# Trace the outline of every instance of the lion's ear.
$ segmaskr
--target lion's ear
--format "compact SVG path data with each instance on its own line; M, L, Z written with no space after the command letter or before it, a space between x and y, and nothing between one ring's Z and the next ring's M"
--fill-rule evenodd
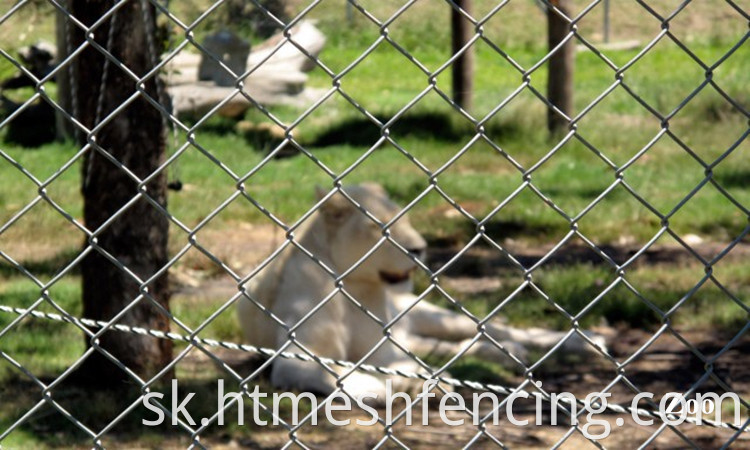
M319 185L315 185L315 191L316 199L319 201L323 199L328 193L329 191Z
M365 182L361 184L361 187L370 192L379 196L384 197L388 197L387 193L385 189L381 184L374 182Z
M345 221L353 212L355 208L343 195L337 193L337 194L330 197L326 202L322 204L320 210L327 223L333 225L339 225Z

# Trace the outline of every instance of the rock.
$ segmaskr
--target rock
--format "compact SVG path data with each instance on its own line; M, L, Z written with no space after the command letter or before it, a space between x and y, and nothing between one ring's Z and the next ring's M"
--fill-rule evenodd
M18 51L19 56L24 60L24 62L32 67L44 67L56 63L57 49L55 45L47 41L40 41L35 44L23 47Z
M316 67L315 63L304 53L291 42L285 42L278 50L274 51L284 37L282 33L278 33L259 45L248 55L247 66L250 70L257 67L255 72L266 73L292 71L308 72ZM317 57L325 45L325 37L310 21L303 21L291 29L290 39L305 50L311 57Z
M7 132L4 138L6 142L16 144L23 147L34 148L53 141L56 135L55 120L55 110L50 104L43 100L38 100L25 106L10 100L6 96L0 95L0 119L4 119L14 113L17 115L6 125ZM17 112L22 106L24 108Z
M638 49L641 45L640 41L636 40L628 40L624 41L604 43L597 43L595 46L596 49L601 52L612 51L622 51L633 50ZM582 44L576 45L576 51L579 52L592 51L588 46Z
M699 236L695 234L687 234L682 237L682 239L687 245L692 246L702 244L704 240Z
M223 101L231 96L217 111L218 116L233 118L239 117L253 105L245 96L236 91L235 87L221 87L209 82L197 82L169 87L169 92L173 99L173 107L176 115L186 115L201 116L210 111ZM303 80L290 80L293 84L287 84L266 80L245 87L244 91L259 104L266 105L278 105L282 104L299 105L310 101L316 94L307 90L302 91Z
M264 141L269 141L279 143L285 139L285 130L274 123L263 122L259 123L255 123L243 120L237 123L236 129L240 134L255 136Z
M40 79L45 77L50 74L56 65L56 48L48 42L44 41L37 42L39 43L20 48L17 53L24 67L32 73L36 78ZM5 90L15 89L23 87L35 86L36 82L31 78L20 72L19 74L11 78L4 80L0 84L0 89Z
M236 86L237 78L245 72L247 60L250 50L250 44L230 31L221 31L207 37L203 44L206 52L202 53L198 71L198 81L212 81L219 86ZM221 66L218 60L234 73L234 75Z
M55 46L47 42L41 41L35 44L19 49L18 54L23 65L34 77L28 76L22 72L0 82L0 119L4 119L15 113L15 117L7 124L7 133L4 140L25 147L37 147L46 143L53 141L56 135L56 121L54 108L43 99L39 99L29 104L17 103L4 94L8 91L25 87L34 87L39 79L47 77L55 67L56 51Z
M243 80L243 90L256 102L264 106L283 104L304 104L316 96L304 87L308 77L304 72L311 70L314 66L309 57L290 42L283 43L284 35L279 33L256 47L244 57L241 39L220 33L212 42L206 41L206 48L212 47L214 53L221 56L221 60L238 75L249 69L251 73ZM208 61L212 58L182 51L166 64L168 90L173 99L174 112L178 115L202 116L231 96L216 112L225 117L239 117L254 104L236 91L236 80L224 69L213 60L214 68ZM325 37L312 23L303 21L290 30L291 39L311 56L316 57L324 47ZM242 58L241 65L237 58Z
M50 74L56 65L56 49L54 45L45 41L40 41L38 43L19 49L17 53L24 67L32 73L35 77L40 79L45 77ZM16 89L22 87L35 86L35 81L31 78L20 72L17 76L2 81L0 88L4 90Z
M198 82L198 68L202 58L200 54L183 51L173 57L166 65L166 83L168 87Z

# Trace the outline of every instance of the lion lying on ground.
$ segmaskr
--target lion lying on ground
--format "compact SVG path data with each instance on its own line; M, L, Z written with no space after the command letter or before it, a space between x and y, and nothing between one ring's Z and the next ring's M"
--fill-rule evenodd
M402 216L387 228L391 240L384 239L382 226L361 211L365 210L383 224L389 223L401 210L389 199L381 186L370 183L343 188L346 196L340 192L331 195L296 234L295 241L300 246L290 245L251 280L247 292L265 311L244 297L238 304L238 316L247 341L253 345L303 353L302 348L315 355L410 371L425 371L402 347L417 355L431 354L450 358L468 347L466 353L521 368L528 348L548 349L558 344L566 334L537 328L519 329L492 322L485 323L486 336L473 343L479 324L466 315L452 312L420 300L411 293L411 276L426 248L426 241L410 224L407 217ZM279 358L272 362L271 381L276 388L308 391L328 395L337 388L337 379L349 371L332 365L330 371L315 363ZM378 395L381 400L385 394L384 378L361 372L352 372L339 381L344 390L355 398L365 393ZM559 349L563 352L585 353L595 351L593 346L574 333ZM597 346L604 347L603 337L588 335ZM399 380L393 378L393 388L398 390ZM323 199L327 192L318 192L319 199ZM339 284L334 277L344 274ZM392 324L397 315L409 310ZM355 206L347 196L359 205Z

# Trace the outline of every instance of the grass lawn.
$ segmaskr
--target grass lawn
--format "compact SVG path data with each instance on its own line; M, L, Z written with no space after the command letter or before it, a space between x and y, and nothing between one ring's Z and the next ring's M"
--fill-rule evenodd
M344 4L324 3L311 13L330 40L319 59L342 87L315 109L279 107L269 110L275 119L289 127L302 153L283 159L265 159L278 143L247 140L228 119L212 118L195 130L195 145L188 145L168 171L185 185L182 191L169 193L169 209L174 218L191 229L216 214L197 234L230 232L240 223L271 224L268 214L291 226L315 203L314 186L331 187L340 177L345 184L373 180L383 184L394 199L405 206L424 191L430 191L411 207L411 220L435 248L458 250L473 239L481 222L486 237L501 245L522 250L551 247L574 228L595 244L619 249L642 247L660 232L664 222L675 235L714 244L713 250L738 238L746 245L750 202L750 148L748 118L710 85L695 93L706 77L700 65L666 37L624 72L623 82L601 101L595 100L616 81L615 71L593 52L579 52L576 57L575 108L587 112L576 121L577 132L560 146L561 136L548 136L545 125L546 109L530 88L545 92L546 65L530 74L530 84L498 111L494 110L523 84L523 75L484 41L478 41L474 104L470 119L450 106L439 94L450 95L450 69L439 70L448 60L444 13L421 5L389 24L389 37L407 50L429 74L384 40L360 63L352 65L380 36L378 27L362 16L341 27ZM668 319L683 329L720 328L730 337L747 326L750 285L748 258L731 253L712 267L713 279L705 280L706 268L684 252L680 257L627 267L625 284L608 264L580 261L547 263L533 273L533 283L546 297L528 286L499 312L514 324L568 328L573 317L588 328L602 322L654 329ZM30 149L0 143L0 250L45 283L76 256L84 236L44 200L38 201L39 184L44 184L46 195L72 217L81 220L80 169L76 146L68 141ZM51 379L69 367L85 350L81 332L71 325L26 319L0 336L0 349L41 379ZM709 66L723 57L746 32L746 23L718 27L703 19L708 13L731 18L732 11L693 2L685 15L673 19L674 34ZM542 26L532 1L526 9L514 7L486 23L486 37L526 70L544 54L543 35L528 31ZM0 430L6 429L38 400L34 385L10 364L0 362L0 398L14 398L0 408ZM750 47L745 43L712 72L712 80L746 112L750 106ZM501 287L489 292L469 294L445 288L476 314L487 314L523 284L523 272L502 260L490 271ZM40 310L55 312L48 300L40 301L40 288L0 258L0 304L28 308L40 302ZM54 434L42 443L35 436L65 420L50 411L55 421L36 420L11 436L6 446L64 446L79 442L79 434ZM613 30L619 38L634 37L645 43L659 33L660 22L619 2L612 2L625 13ZM47 297L73 315L80 315L80 279L75 271L51 285ZM198 303L175 297L172 312L189 324L199 324L228 299L217 298ZM205 331L205 337L238 341L240 333L230 309ZM324 92L336 83L322 67L311 72L308 85ZM620 68L637 56L638 50L605 50L606 57ZM581 21L581 35L598 43L600 22L592 18ZM220 205L236 192L240 180L246 192L267 210L261 211L240 195L217 214ZM396 10L392 1L365 4L382 21ZM213 391L187 364L177 369L195 381L192 391ZM77 409L93 403L73 388L62 401ZM173 225L170 246L175 251L187 243L187 236ZM128 406L119 404L86 415L108 417ZM668 131L628 90L668 120ZM271 122L263 112L250 110L244 119L256 122ZM475 366L470 361L453 372L471 379ZM173 153L187 141L179 132L169 148ZM676 240L665 232L655 243L671 247ZM15 69L5 60L0 61L0 76L5 77ZM488 14L491 2L476 1L478 15ZM490 367L490 381L503 380L502 368ZM177 12L187 14L196 1L177 4ZM0 332L15 318L0 312ZM33 89L14 93L18 102L33 95ZM124 434L143 414L122 425ZM159 442L159 429L143 439ZM10 52L10 40L2 38L0 47ZM487 252L492 246L481 242L476 248ZM428 281L421 275L417 286L425 288ZM568 246L584 244L575 236ZM435 294L431 301L448 303ZM553 302L571 314L559 313ZM18 43L32 42L27 34Z

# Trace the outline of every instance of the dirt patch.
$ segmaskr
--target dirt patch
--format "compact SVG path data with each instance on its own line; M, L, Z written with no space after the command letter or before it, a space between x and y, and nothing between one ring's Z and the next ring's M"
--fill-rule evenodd
M724 346L734 338L717 330L676 331L666 327L655 331L628 328L596 330L608 333L611 359L603 356L594 360L563 363L553 359L539 366L534 374L548 392L571 392L579 398L606 389L613 394L608 402L629 405L636 392L652 392L657 401L667 392L684 392L695 386L695 392L724 393L727 386L747 400L750 396L750 335L745 334L730 347ZM429 426L422 425L422 416L415 411L412 426L400 422L387 430L382 425L355 426L356 418L369 419L361 412L353 412L339 419L351 418L353 426L337 427L320 420L318 426L304 425L295 435L303 445L313 448L365 448L381 444L386 448L458 448L472 442L476 448L495 448L499 443L509 447L536 449L553 447L564 439L563 448L595 448L579 431L573 431L566 439L570 426L551 426L549 412L542 415L542 425L514 426L501 413L499 422L480 428L472 424L469 416L458 414L453 419L466 419L463 425L454 427L443 423L435 411L429 412ZM599 443L607 448L633 448L649 441L648 448L675 449L693 445L703 448L717 448L732 439L735 431L685 424L675 428L637 425L628 415L608 415L602 417L612 424L612 434ZM486 247L471 248L441 279L457 290L468 292L490 291L496 288L493 276L498 269L508 265L501 253ZM214 246L218 255L233 260L247 272L270 253L269 240L277 247L284 236L275 237L273 230L265 229L260 240L254 237L255 244L231 243L232 239L245 238L245 233L259 230L237 228L228 235L219 232L214 236L223 242ZM728 243L695 243L692 247L694 253L680 246L655 246L641 253L637 263L642 265L695 263L697 254L709 259L725 250ZM278 448L290 442L289 430L279 427L269 427L248 433L247 437L230 436L216 442L217 448ZM229 277L209 277L194 287L183 288L182 294L189 298L218 296L227 298L237 291ZM585 262L605 265L603 258L584 245L570 245L550 257L550 262L565 264ZM506 242L507 249L525 266L533 265L548 254L552 246L528 246L518 242ZM258 363L244 354L223 350L216 353L241 373L250 374ZM639 252L639 247L623 245L601 248L609 257L620 264ZM459 249L430 249L428 264L435 269L453 258ZM750 246L740 243L724 257L739 260L749 257ZM534 423L536 411L532 404L518 409L516 418ZM204 355L189 363L205 377L205 367L214 364ZM750 434L743 434L734 441L737 448L750 448ZM504 379L504 385L514 387L524 380L520 377ZM473 391L460 390L469 405ZM623 419L623 426L615 426L619 418ZM743 408L743 420L747 419L747 410ZM724 419L731 419L731 414L727 412Z
M321 410L317 426L303 425L294 435L301 443L312 448L371 448L384 441L385 448L400 448L399 443L412 448L428 448L449 449L462 447L471 442L475 448L496 448L499 443L509 447L535 449L550 448L564 440L563 448L595 448L578 430L565 438L571 427L566 425L552 426L549 405L543 404L539 425L535 425L537 411L533 403L516 402L513 409L516 420L529 420L526 426L511 425L502 409L496 422L489 421L483 428L473 424L471 416L463 412L447 413L448 420L465 420L460 426L447 425L437 411L438 402L434 400L429 409L425 426L422 406L414 407L411 425L407 425L404 418L389 429L380 424L368 426L358 425L356 420L367 421L372 417L363 411L355 411L334 415L339 420L352 420L349 426L334 426L326 421ZM560 365L538 377L548 392L571 392L581 399L591 392L601 391L619 375L623 379L609 390L613 394L608 402L629 405L634 395L633 389L653 393L657 402L666 392L684 392L707 373L704 358L710 358L721 351L728 337L712 332L681 333L681 340L666 332L644 348L653 334L642 330L618 330L618 339L612 340L611 355L617 363L602 359L593 363ZM690 447L689 441L699 448L718 448L733 437L735 431L688 424L660 430L658 419L652 426L637 425L628 415L604 414L594 418L607 420L611 425L611 436L598 442L606 448L621 449L638 447L656 435L647 447L657 449L674 449ZM696 391L724 393L720 383L727 383L746 400L750 392L750 337L745 337L723 352L713 365L713 374ZM269 426L250 431L246 437L228 436L217 444L221 448L244 448L269 449L282 447L290 441L289 429ZM241 374L250 373L259 365L259 360L228 350L219 350L215 353ZM212 365L208 357L199 352L195 352L185 361L205 377L207 367ZM750 447L750 434L741 434L734 443L737 448ZM458 390L471 410L473 390ZM479 410L482 416L490 413L489 403L482 403ZM521 377L506 381L505 386L514 387L521 383ZM386 417L387 411L382 407L377 411L380 417ZM602 428L590 428L591 433L599 433ZM724 418L731 421L731 413L725 412ZM580 418L582 426L587 423L585 415ZM559 423L567 423L560 414ZM622 426L617 426L617 419L622 419ZM401 410L396 406L393 416ZM618 371L618 362L623 369Z
M502 242L503 248L519 263L525 267L532 267L544 258L546 264L557 265L582 264L609 265L610 261L620 265L630 261L636 254L638 258L628 265L629 269L659 264L681 266L693 264L705 264L725 252L721 259L727 261L741 261L750 259L750 244L742 241L730 248L728 243L687 240L688 247L677 244L656 244L643 251L642 246L629 242L598 246L599 251L579 241L567 244L549 255L556 245L532 243L523 240L507 239ZM220 230L207 230L200 232L197 241L203 249L225 265L240 277L247 275L285 242L284 230L272 225L255 225L244 223L237 223ZM498 272L514 266L508 256L496 249L481 243L465 251L458 245L431 245L427 253L426 263L431 270L439 270L460 252L464 253L444 271L441 280L449 287L460 293L475 294L490 292L498 288L499 282L496 277ZM234 282L220 266L206 254L196 249L191 249L178 263L171 273L180 293L208 297L212 291L218 294L226 293Z
M555 244L538 244L530 245L524 241L508 239L503 242L503 248L519 263L525 267L532 267L544 258L546 263L563 265L584 263L591 264L609 264L608 260L620 265L631 260L634 256L639 255L629 266L631 268L659 264L667 264L682 265L709 262L729 248L729 243L704 242L688 244L689 248L676 244L666 244L654 245L643 251L641 246L633 244L617 245L598 245L599 252L584 243L573 243L564 245L553 253L549 254L554 248ZM446 275L457 277L464 276L481 277L496 274L497 270L511 266L511 260L500 251L485 245L476 245L466 251L459 260L446 271ZM453 259L460 250L459 248L431 248L428 253L428 262L431 269L438 269ZM731 248L721 260L734 261L747 260L750 256L750 244L741 242Z

